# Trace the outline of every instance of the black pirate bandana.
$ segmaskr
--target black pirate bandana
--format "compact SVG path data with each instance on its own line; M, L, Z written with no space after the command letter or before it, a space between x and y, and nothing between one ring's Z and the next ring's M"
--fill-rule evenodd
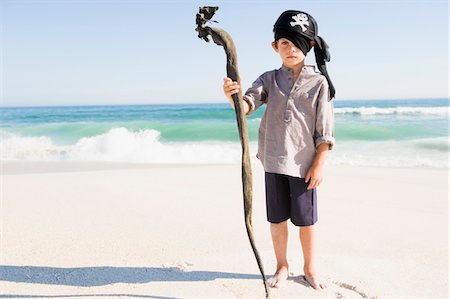
M282 29L290 31L295 34L303 36L313 41L317 36L318 28L317 23L313 17L308 14L304 12L292 10L289 10L282 13L279 17L274 25L274 32L278 29Z
M280 15L274 25L274 37L276 42L281 38L285 38L289 40L306 55L311 50L310 41L315 41L314 51L318 68L328 81L330 92L330 99L334 98L335 90L327 71L326 64L330 59L329 47L323 38L318 35L318 27L317 23L313 17L305 12L293 10L287 10Z
M285 38L292 42L295 46L301 50L306 57L307 53L311 50L310 40L300 35L294 33L288 30L279 29L275 31L275 41L277 41L282 38Z

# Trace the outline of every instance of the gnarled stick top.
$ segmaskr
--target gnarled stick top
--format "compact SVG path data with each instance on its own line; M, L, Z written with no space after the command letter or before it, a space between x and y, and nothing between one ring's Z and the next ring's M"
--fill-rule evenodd
M205 27L206 23L209 22L217 22L211 19L219 8L220 7L214 6L216 7L208 6L204 6L199 8L199 13L197 13L196 18L196 22L197 26L196 30L198 33L198 37L203 39L207 42L209 42L208 35L210 34L206 28Z

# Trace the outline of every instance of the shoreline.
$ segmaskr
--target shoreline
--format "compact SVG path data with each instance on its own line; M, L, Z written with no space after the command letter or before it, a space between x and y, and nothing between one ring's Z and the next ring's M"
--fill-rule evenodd
M227 167L240 166L242 163L191 163L163 163L159 164L155 163L129 162L101 161L24 161L0 160L0 175L32 174L37 173L70 172L99 171L111 170L132 169L176 168L203 167L218 167L222 166ZM384 166L347 165L337 164L326 164L325 170L330 168L343 169L378 169L393 170L416 171L428 171L447 172L447 176L450 176L448 172L450 168L450 164L446 167L439 168L429 167ZM251 162L252 168L259 168L261 166L259 161Z

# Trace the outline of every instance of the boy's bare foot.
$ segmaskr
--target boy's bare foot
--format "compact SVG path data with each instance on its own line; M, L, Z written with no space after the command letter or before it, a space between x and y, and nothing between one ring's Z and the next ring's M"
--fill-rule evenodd
M304 279L308 282L310 286L317 290L321 290L326 289L326 284L320 280L317 276L313 275L304 275Z
M286 281L289 276L288 268L286 267L281 267L281 268L277 270L275 274L269 279L268 280L268 285L272 288L279 288L283 286L286 282Z

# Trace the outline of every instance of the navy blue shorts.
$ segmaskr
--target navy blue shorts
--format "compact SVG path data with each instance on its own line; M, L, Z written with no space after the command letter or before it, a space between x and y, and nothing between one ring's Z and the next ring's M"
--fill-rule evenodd
M317 200L316 189L308 190L307 191L308 183L305 183L305 178L292 177L287 175L265 172L266 190L266 200L267 218L270 223L279 223L290 219L293 224L297 226L307 226L312 225L317 222Z

